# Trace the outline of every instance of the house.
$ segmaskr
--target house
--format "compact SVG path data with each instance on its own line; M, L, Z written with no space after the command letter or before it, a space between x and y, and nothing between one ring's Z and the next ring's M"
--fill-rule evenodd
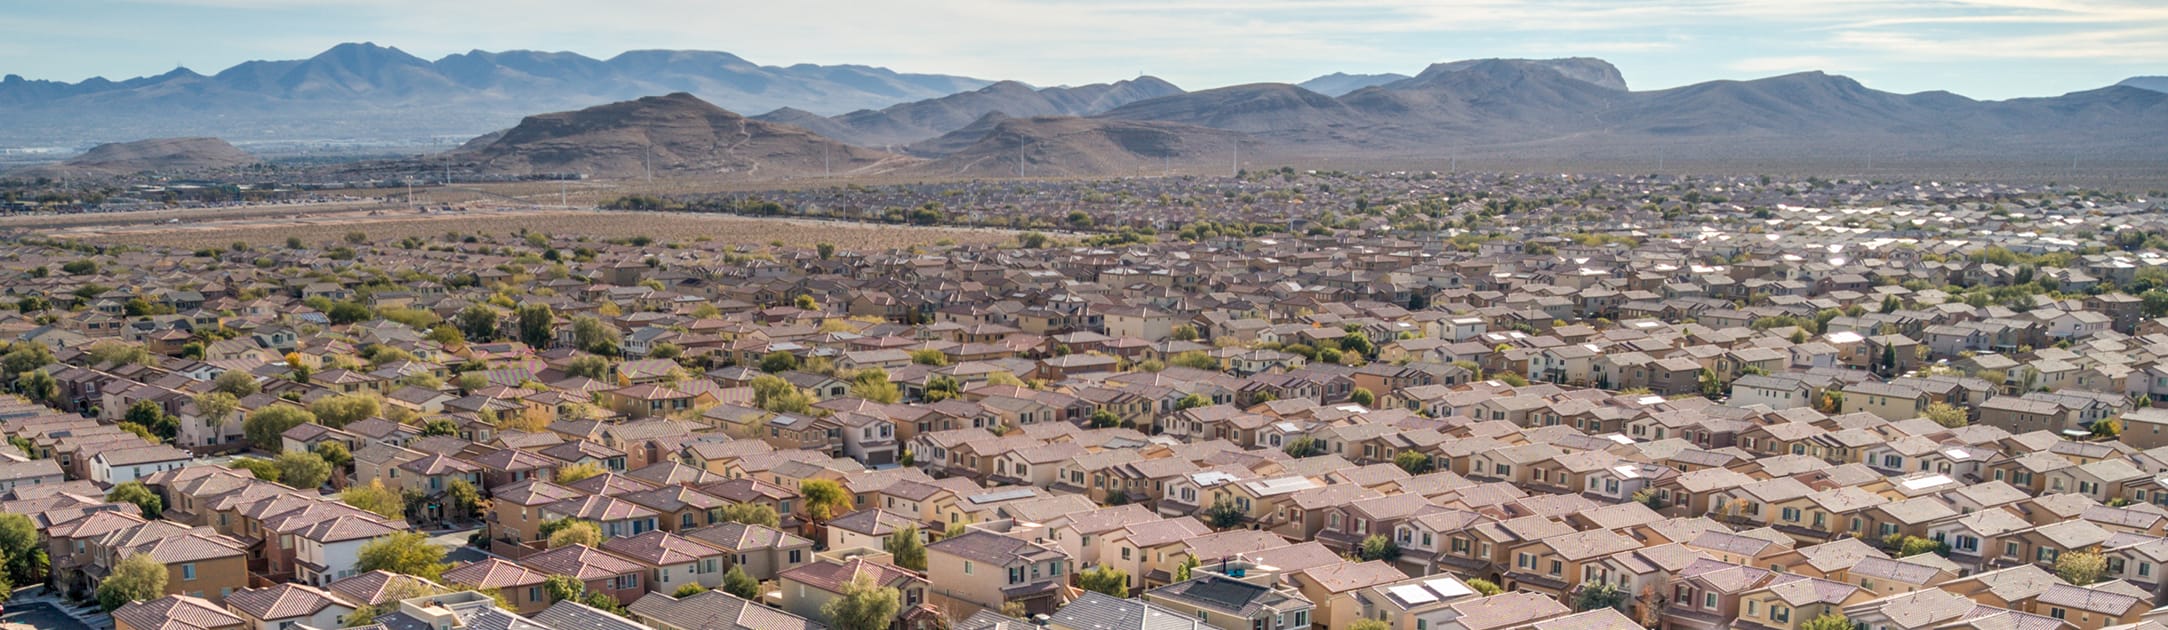
M902 610L909 610L927 601L928 581L914 572L897 567L885 561L885 554L856 553L852 550L837 550L836 554L850 556L839 559L826 557L782 571L778 577L782 609L803 617L831 622L822 611L823 606L841 596L846 586L858 579L865 579L877 585L896 589L901 594ZM872 560L869 555L881 557Z
M114 630L173 630L177 628L188 630L257 630L246 619L229 611L217 604L201 598L183 595L168 595L157 599L127 603L111 613Z
M1314 605L1295 590L1269 584L1259 584L1213 573L1204 573L1192 579L1149 590L1142 594L1143 600L1222 630L1253 630L1257 628L1303 628L1309 626Z
M359 606L344 597L309 585L283 583L267 587L237 591L226 598L225 605L227 609L243 617L254 630L283 630L297 626L323 628L344 627L344 618Z
M589 592L603 595L628 605L648 593L646 576L649 572L646 567L633 560L611 554L583 544L573 544L521 558L518 563L545 574L570 576L581 581Z
M602 544L603 550L640 563L650 569L646 587L649 591L672 593L685 586L694 584L711 589L721 587L723 575L731 564L726 553L721 549L661 530L651 530L644 533L627 537L609 537Z
M735 597L720 590L712 590L681 598L661 593L649 593L628 607L631 617L640 623L660 630L827 630L825 625L787 612Z
M1055 547L981 530L974 529L927 545L928 578L932 583L932 602L957 606L952 610L975 609L999 609L1011 602L1020 603L1031 615L1051 612L1070 599L1067 583L1072 561L1066 553Z
M761 580L773 580L781 571L812 561L814 541L767 526L725 522L705 527L678 531L679 535L722 550L727 556L729 566L741 566L748 575Z

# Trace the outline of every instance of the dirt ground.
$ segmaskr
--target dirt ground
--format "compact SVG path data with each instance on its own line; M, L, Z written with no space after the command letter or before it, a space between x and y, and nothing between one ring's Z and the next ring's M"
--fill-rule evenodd
M167 215L154 213L141 222L64 226L12 226L0 221L0 227L29 227L31 232L50 237L87 242L182 248L224 247L237 241L259 246L282 243L292 236L309 243L333 242L352 232L361 232L374 242L393 242L409 237L433 238L447 233L505 235L526 231L565 236L580 235L601 238L649 237L663 243L705 240L721 243L763 245L778 241L796 247L828 242L844 250L872 251L942 244L990 244L1015 242L1015 231L971 228L937 228L705 214L568 209L490 208L422 213L409 209L381 208L234 217L190 217L174 224Z

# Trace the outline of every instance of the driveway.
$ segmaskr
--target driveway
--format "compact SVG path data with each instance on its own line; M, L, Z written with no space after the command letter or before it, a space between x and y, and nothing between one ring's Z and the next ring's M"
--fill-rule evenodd
M467 539L475 531L480 530L479 526L466 529L433 534L430 538L430 542L447 550L445 561L451 564L459 564L478 561L492 556L483 550L467 546Z
M88 626L49 604L41 602L27 602L25 603L10 603L5 606L5 614L0 616L0 627L12 629L24 627L46 630L92 630Z

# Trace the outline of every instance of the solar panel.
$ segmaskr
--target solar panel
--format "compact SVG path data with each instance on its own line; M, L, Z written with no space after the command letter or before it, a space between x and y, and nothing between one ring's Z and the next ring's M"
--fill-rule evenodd
M1439 599L1427 589L1416 585L1401 585L1387 588L1388 593L1406 603L1412 605L1418 605L1433 602Z
M1437 593L1440 597L1449 598L1473 594L1473 590L1457 580L1448 579L1425 580L1424 585L1431 591Z
M1240 611L1259 594L1260 587L1237 581L1217 579L1206 579L1192 584L1185 594L1189 596L1217 605L1225 610Z
M1030 489L1016 489L970 496L967 500L975 504L984 504L1031 497L1036 494Z

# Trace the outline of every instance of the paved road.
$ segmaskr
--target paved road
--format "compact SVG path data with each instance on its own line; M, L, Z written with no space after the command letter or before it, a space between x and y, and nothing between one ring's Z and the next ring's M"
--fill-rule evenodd
M88 626L48 604L38 602L6 604L4 615L0 615L0 624L25 624L29 627L41 630L92 630Z

